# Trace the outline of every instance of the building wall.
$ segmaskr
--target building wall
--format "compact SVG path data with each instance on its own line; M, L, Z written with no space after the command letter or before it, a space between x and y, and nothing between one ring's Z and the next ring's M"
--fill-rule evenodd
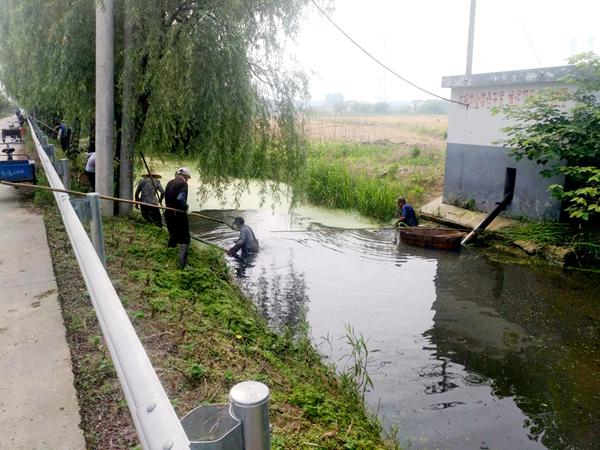
M501 129L511 124L501 113L493 115L492 108L507 105L522 104L528 97L541 89L552 88L566 88L566 84L556 81L570 71L569 66L554 68L452 77L444 77L443 86L452 88L452 99L464 103L468 103L469 107L453 104L449 118L443 202L457 205L474 204L476 210L490 212L503 197L506 168L516 168L516 180L513 200L502 215L515 218L524 217L535 219L558 219L561 204L551 196L547 189L550 184L563 184L563 177L543 178L538 172L544 168L529 160L516 161L501 144L505 136Z

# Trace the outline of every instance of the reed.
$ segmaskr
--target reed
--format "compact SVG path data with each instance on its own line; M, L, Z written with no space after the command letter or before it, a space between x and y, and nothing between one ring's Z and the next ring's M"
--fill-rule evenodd
M308 164L306 196L310 202L328 207L354 210L364 215L386 222L394 217L396 198L401 195L406 197L416 204L422 203L425 188L420 185L409 181L411 180L393 179L385 177L374 178L364 174L357 173L346 167L340 162L317 159L311 159Z

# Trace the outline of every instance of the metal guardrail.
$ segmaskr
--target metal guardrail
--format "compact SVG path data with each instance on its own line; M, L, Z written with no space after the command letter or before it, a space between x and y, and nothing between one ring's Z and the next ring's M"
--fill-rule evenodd
M142 345L100 260L86 232L71 205L69 195L55 192L54 196L61 213L65 229L68 235L86 285L122 388L141 443L144 448L153 450L190 449L190 442L154 370ZM28 117L32 137L39 157L51 188L65 189L46 151L53 155L53 149L48 148L47 139Z
M79 207L79 214L75 211L73 201L67 193L53 192L87 288L124 393L141 443L145 449L236 450L270 450L269 393L267 385L254 381L244 381L233 386L229 393L230 404L226 405L203 405L189 412L180 422L145 352L106 272L99 199L99 193L87 193L87 201L74 203ZM69 184L68 161L63 159L56 162L54 147L36 124L28 119L34 143L51 188L65 190L63 183ZM88 238L80 220L90 220L92 240ZM59 168L60 178L55 166Z

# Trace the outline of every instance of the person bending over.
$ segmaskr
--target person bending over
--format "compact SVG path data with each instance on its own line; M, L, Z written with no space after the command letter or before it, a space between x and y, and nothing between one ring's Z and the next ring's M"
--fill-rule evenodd
M397 207L395 217L398 220L395 224L396 227L401 226L402 223L405 226L413 227L418 226L418 221L414 210L412 206L406 202L405 198L399 197L397 200Z
M246 256L258 252L259 246L258 242L251 228L247 225L245 225L243 217L236 217L234 220L234 227L238 228L240 232L239 236L234 246L230 248L227 252L230 256L234 256L241 248L242 252L242 256Z
M164 197L165 192L160 182L161 175L153 172L143 175L135 191L135 200L141 202L158 206ZM158 227L162 227L162 217L159 209L153 207L140 205L139 207L142 215L145 220L158 226Z

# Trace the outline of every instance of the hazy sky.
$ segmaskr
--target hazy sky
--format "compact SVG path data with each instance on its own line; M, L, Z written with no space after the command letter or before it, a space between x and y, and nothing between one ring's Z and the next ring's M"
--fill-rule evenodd
M466 49L470 0L337 0L332 15L333 20L360 44L402 76L440 95L449 95L449 90L441 88L441 76L463 74L466 66ZM477 8L473 65L473 73L478 73L564 65L568 57L575 53L592 50L600 55L600 0L477 0ZM291 50L310 77L310 90L313 100L322 100L327 93L341 92L346 99L369 101L426 99L430 97L405 84L381 68L355 47L311 5L296 44Z

